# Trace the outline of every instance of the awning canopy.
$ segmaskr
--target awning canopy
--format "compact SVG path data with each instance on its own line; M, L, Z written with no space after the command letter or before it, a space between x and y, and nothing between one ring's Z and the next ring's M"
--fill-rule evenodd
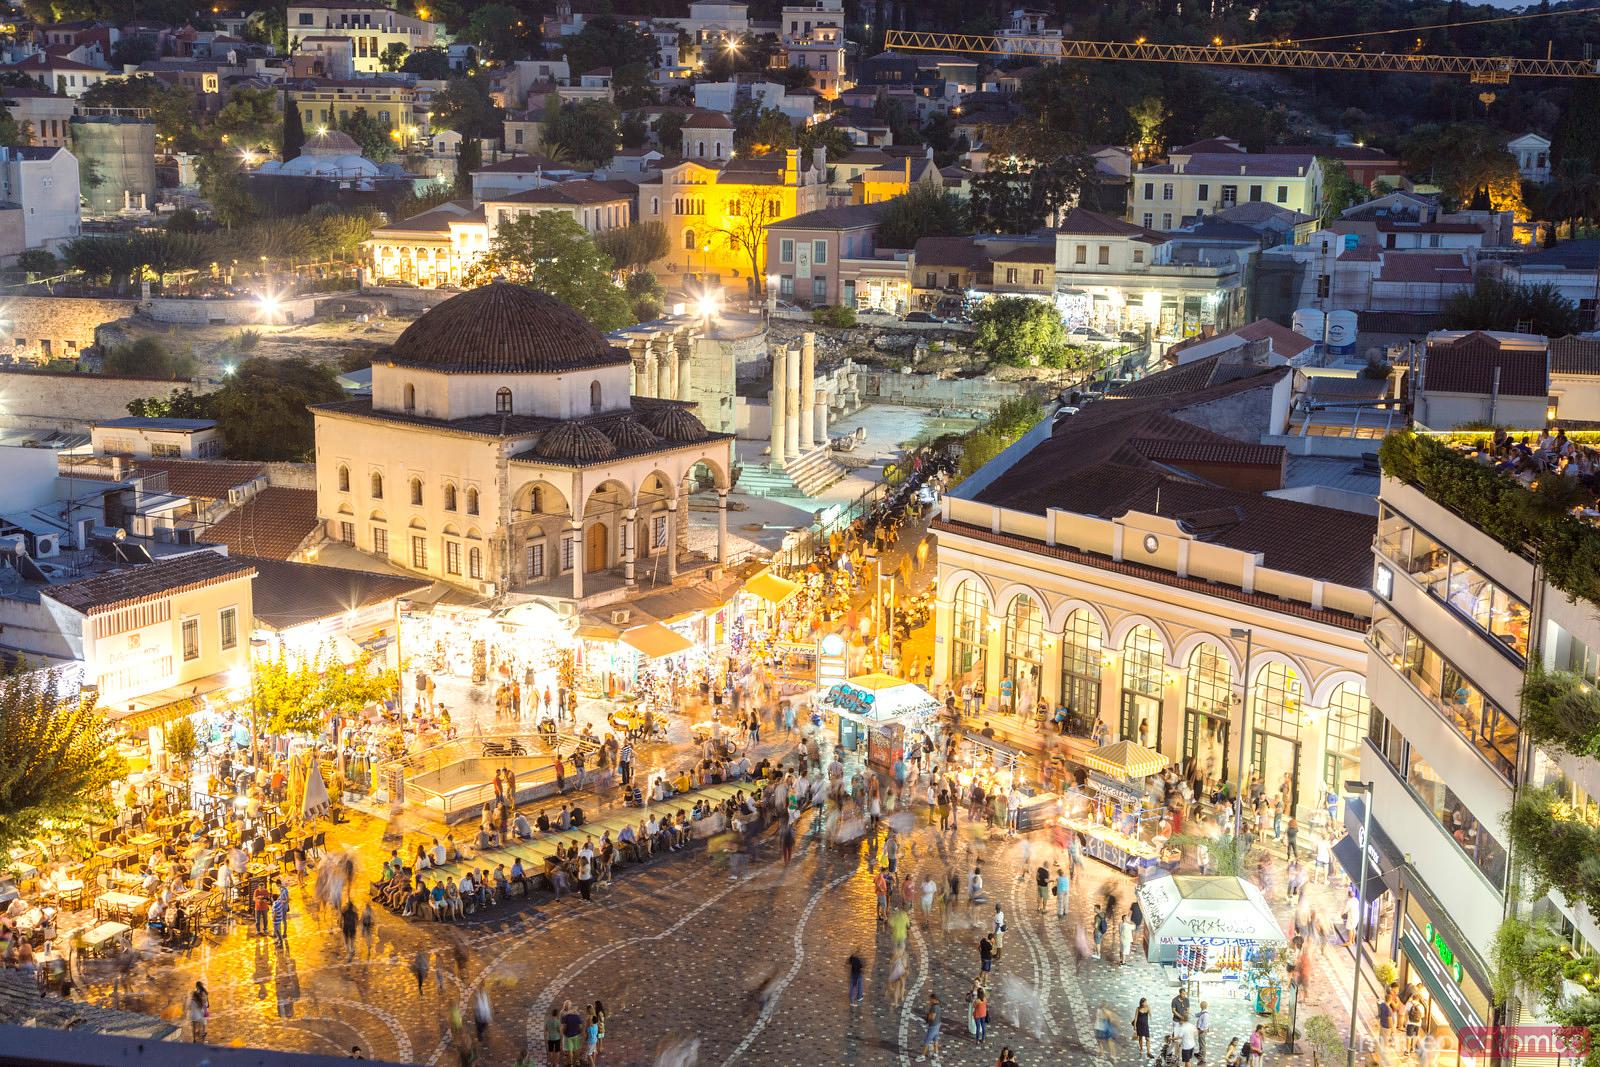
M1149 923L1150 934L1149 958L1155 962L1174 962L1182 946L1282 945L1287 939L1259 889L1241 878L1224 876L1182 876L1166 875L1140 883L1135 890Z
M1362 857L1360 848L1355 838L1347 834L1332 846L1332 854L1353 884L1359 880ZM1369 857L1365 885L1360 895L1365 902L1374 900L1388 889L1381 867Z
M773 574L769 571L764 571L750 578L745 584L745 591L776 606L781 606L799 592L800 587L797 583Z
M920 686L888 674L875 673L853 677L829 688L823 698L824 704L855 720L869 725L882 724L926 716L940 710L940 703Z
M1169 759L1160 753L1133 742L1124 740L1092 750L1083 756L1083 762L1091 768L1106 774L1126 778L1141 778L1158 773L1168 765Z
M694 642L657 621L625 631L621 636L622 642L635 649L647 659L655 659L680 653L692 647Z

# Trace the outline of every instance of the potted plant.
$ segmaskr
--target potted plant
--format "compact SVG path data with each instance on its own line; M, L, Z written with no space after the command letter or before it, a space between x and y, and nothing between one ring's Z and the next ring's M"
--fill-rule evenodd
M1317 1014L1306 1021L1303 1034L1307 1045L1311 1048L1314 1067L1332 1067L1339 1062L1345 1050L1344 1038L1334 1020L1328 1014Z

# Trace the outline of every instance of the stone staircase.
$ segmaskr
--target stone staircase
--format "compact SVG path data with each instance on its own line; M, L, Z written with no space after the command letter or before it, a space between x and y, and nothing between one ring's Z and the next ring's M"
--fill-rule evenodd
M764 465L749 464L743 467L739 481L739 489L754 496L795 498L800 497L813 497L843 478L847 472L832 456L829 446L820 446L788 462L785 470L779 471Z

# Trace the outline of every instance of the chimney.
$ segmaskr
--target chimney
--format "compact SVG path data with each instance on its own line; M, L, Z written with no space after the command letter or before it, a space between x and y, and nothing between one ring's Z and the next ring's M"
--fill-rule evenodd
M1297 165L1297 176L1303 177L1305 173L1305 168L1303 164L1301 165Z
M817 146L812 149L812 167L818 171L825 178L827 165L826 148L822 146Z
M785 155L785 164L783 180L785 185L799 185L799 149L787 149Z

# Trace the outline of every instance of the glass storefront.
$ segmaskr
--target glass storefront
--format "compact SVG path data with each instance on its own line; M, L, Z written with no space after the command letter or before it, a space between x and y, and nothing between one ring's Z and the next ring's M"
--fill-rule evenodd
M1087 611L1078 608L1069 615L1063 633L1062 656L1061 700L1069 713L1068 731L1075 736L1091 736L1099 715L1103 650L1102 631L1098 621Z
M1489 1026L1495 1019L1486 985L1463 962L1464 943L1452 925L1432 919L1417 889L1407 892L1401 923L1400 983L1402 995L1407 993L1423 1007L1423 1022L1416 1038L1404 1037L1400 1040L1413 1044L1422 1062L1438 1067L1468 1067L1487 1062L1460 1051L1459 1031Z
M1039 604L1025 593L1013 597L1007 613L1004 648L1004 678L1012 681L1012 708L1031 713L1039 698L1042 663L1043 619Z
M957 588L953 605L951 682L958 687L964 682L981 683L985 676L988 611L988 598L982 587L974 581L968 579Z
M1159 635L1152 628L1140 625L1133 628L1124 642L1123 657L1120 739L1135 741L1146 747L1155 748L1160 744L1164 669L1164 645Z
M1324 776L1325 788L1336 795L1342 792L1342 782L1359 778L1359 757L1361 740L1369 733L1370 701L1359 682L1345 682L1336 687L1328 702Z
M1229 778L1231 743L1230 717L1234 696L1231 664L1216 645L1204 644L1197 647L1189 656L1186 685L1183 748L1185 767L1193 763L1207 781Z
M1286 816L1297 814L1302 772L1301 764L1302 748L1300 734L1303 685L1297 673L1290 667L1276 662L1266 664L1257 671L1251 699L1252 707L1250 743L1252 766L1268 795L1280 792L1283 783L1287 781L1290 806Z

